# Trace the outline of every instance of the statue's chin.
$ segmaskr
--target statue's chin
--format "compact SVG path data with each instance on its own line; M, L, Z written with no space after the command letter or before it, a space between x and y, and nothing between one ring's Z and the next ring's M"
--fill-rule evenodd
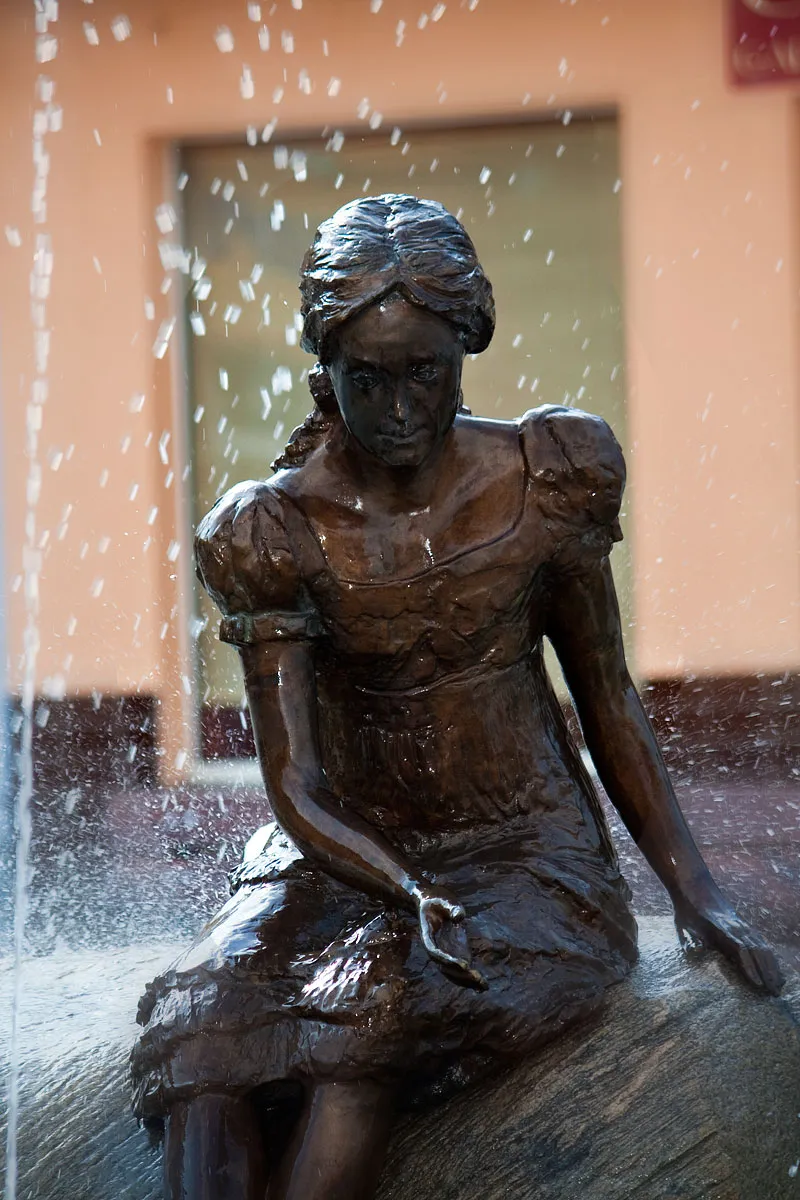
M423 438L418 437L392 439L386 438L381 438L379 443L370 448L370 453L388 468L409 468L413 469L421 467L430 454L432 447L428 438Z

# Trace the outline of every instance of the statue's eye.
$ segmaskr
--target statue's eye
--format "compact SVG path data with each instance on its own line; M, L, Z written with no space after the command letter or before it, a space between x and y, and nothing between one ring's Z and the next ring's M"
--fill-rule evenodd
M363 369L359 369L351 374L351 379L358 390L365 392L372 390L378 386L379 380L377 374L373 371Z
M437 379L438 375L437 369L435 365L430 363L419 363L411 365L408 372L410 378L416 382L427 383L432 383Z

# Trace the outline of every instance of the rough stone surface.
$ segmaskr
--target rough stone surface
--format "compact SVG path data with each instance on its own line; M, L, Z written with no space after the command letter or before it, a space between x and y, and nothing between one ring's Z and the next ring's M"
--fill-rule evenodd
M789 1003L760 998L740 985L716 958L691 967L686 963L669 921L656 919L641 928L641 962L630 979L612 991L605 1013L590 1027L580 1028L511 1073L464 1096L425 1119L408 1121L393 1142L379 1200L529 1200L566 1200L581 1196L596 1200L779 1200L800 1196L800 1180L789 1173L800 1156L800 1031L790 1011L799 996L789 988Z
M616 988L601 1019L572 1033L528 1063L426 1115L405 1120L394 1139L379 1200L593 1200L779 1200L800 1197L800 1178L789 1174L800 1158L800 1031L791 1013L800 1011L800 982L792 980L785 1002L762 999L747 991L713 957L690 967L683 958L668 920L651 918L641 924L642 960L630 980ZM126 1057L134 1029L131 1018L141 983L170 958L175 948L161 943L104 955L73 952L30 961L25 974L25 1016L20 1043L22 1058L18 1197L54 1200L160 1200L160 1154L136 1126L127 1107ZM0 1000L6 1012L10 974L0 984ZM101 993L87 988L100 971L106 983Z

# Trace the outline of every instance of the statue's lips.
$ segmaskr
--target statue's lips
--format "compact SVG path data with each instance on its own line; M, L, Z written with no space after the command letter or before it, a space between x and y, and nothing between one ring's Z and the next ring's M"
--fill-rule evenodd
M424 433L424 429L419 428L409 431L385 431L380 433L379 437L381 441L399 445L410 443L418 439Z

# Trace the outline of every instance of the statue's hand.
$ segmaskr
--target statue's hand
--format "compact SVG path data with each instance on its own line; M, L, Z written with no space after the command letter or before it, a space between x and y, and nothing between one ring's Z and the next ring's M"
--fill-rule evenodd
M675 902L675 922L683 947L709 946L719 951L735 964L751 985L776 996L785 982L775 954L760 934L738 916L732 907L715 887L710 895L698 903L683 898Z
M430 887L420 886L413 891L418 913L421 939L430 957L450 980L462 986L486 991L488 985L481 973L471 965L471 955L466 934L462 924L466 914L464 908L441 890Z

